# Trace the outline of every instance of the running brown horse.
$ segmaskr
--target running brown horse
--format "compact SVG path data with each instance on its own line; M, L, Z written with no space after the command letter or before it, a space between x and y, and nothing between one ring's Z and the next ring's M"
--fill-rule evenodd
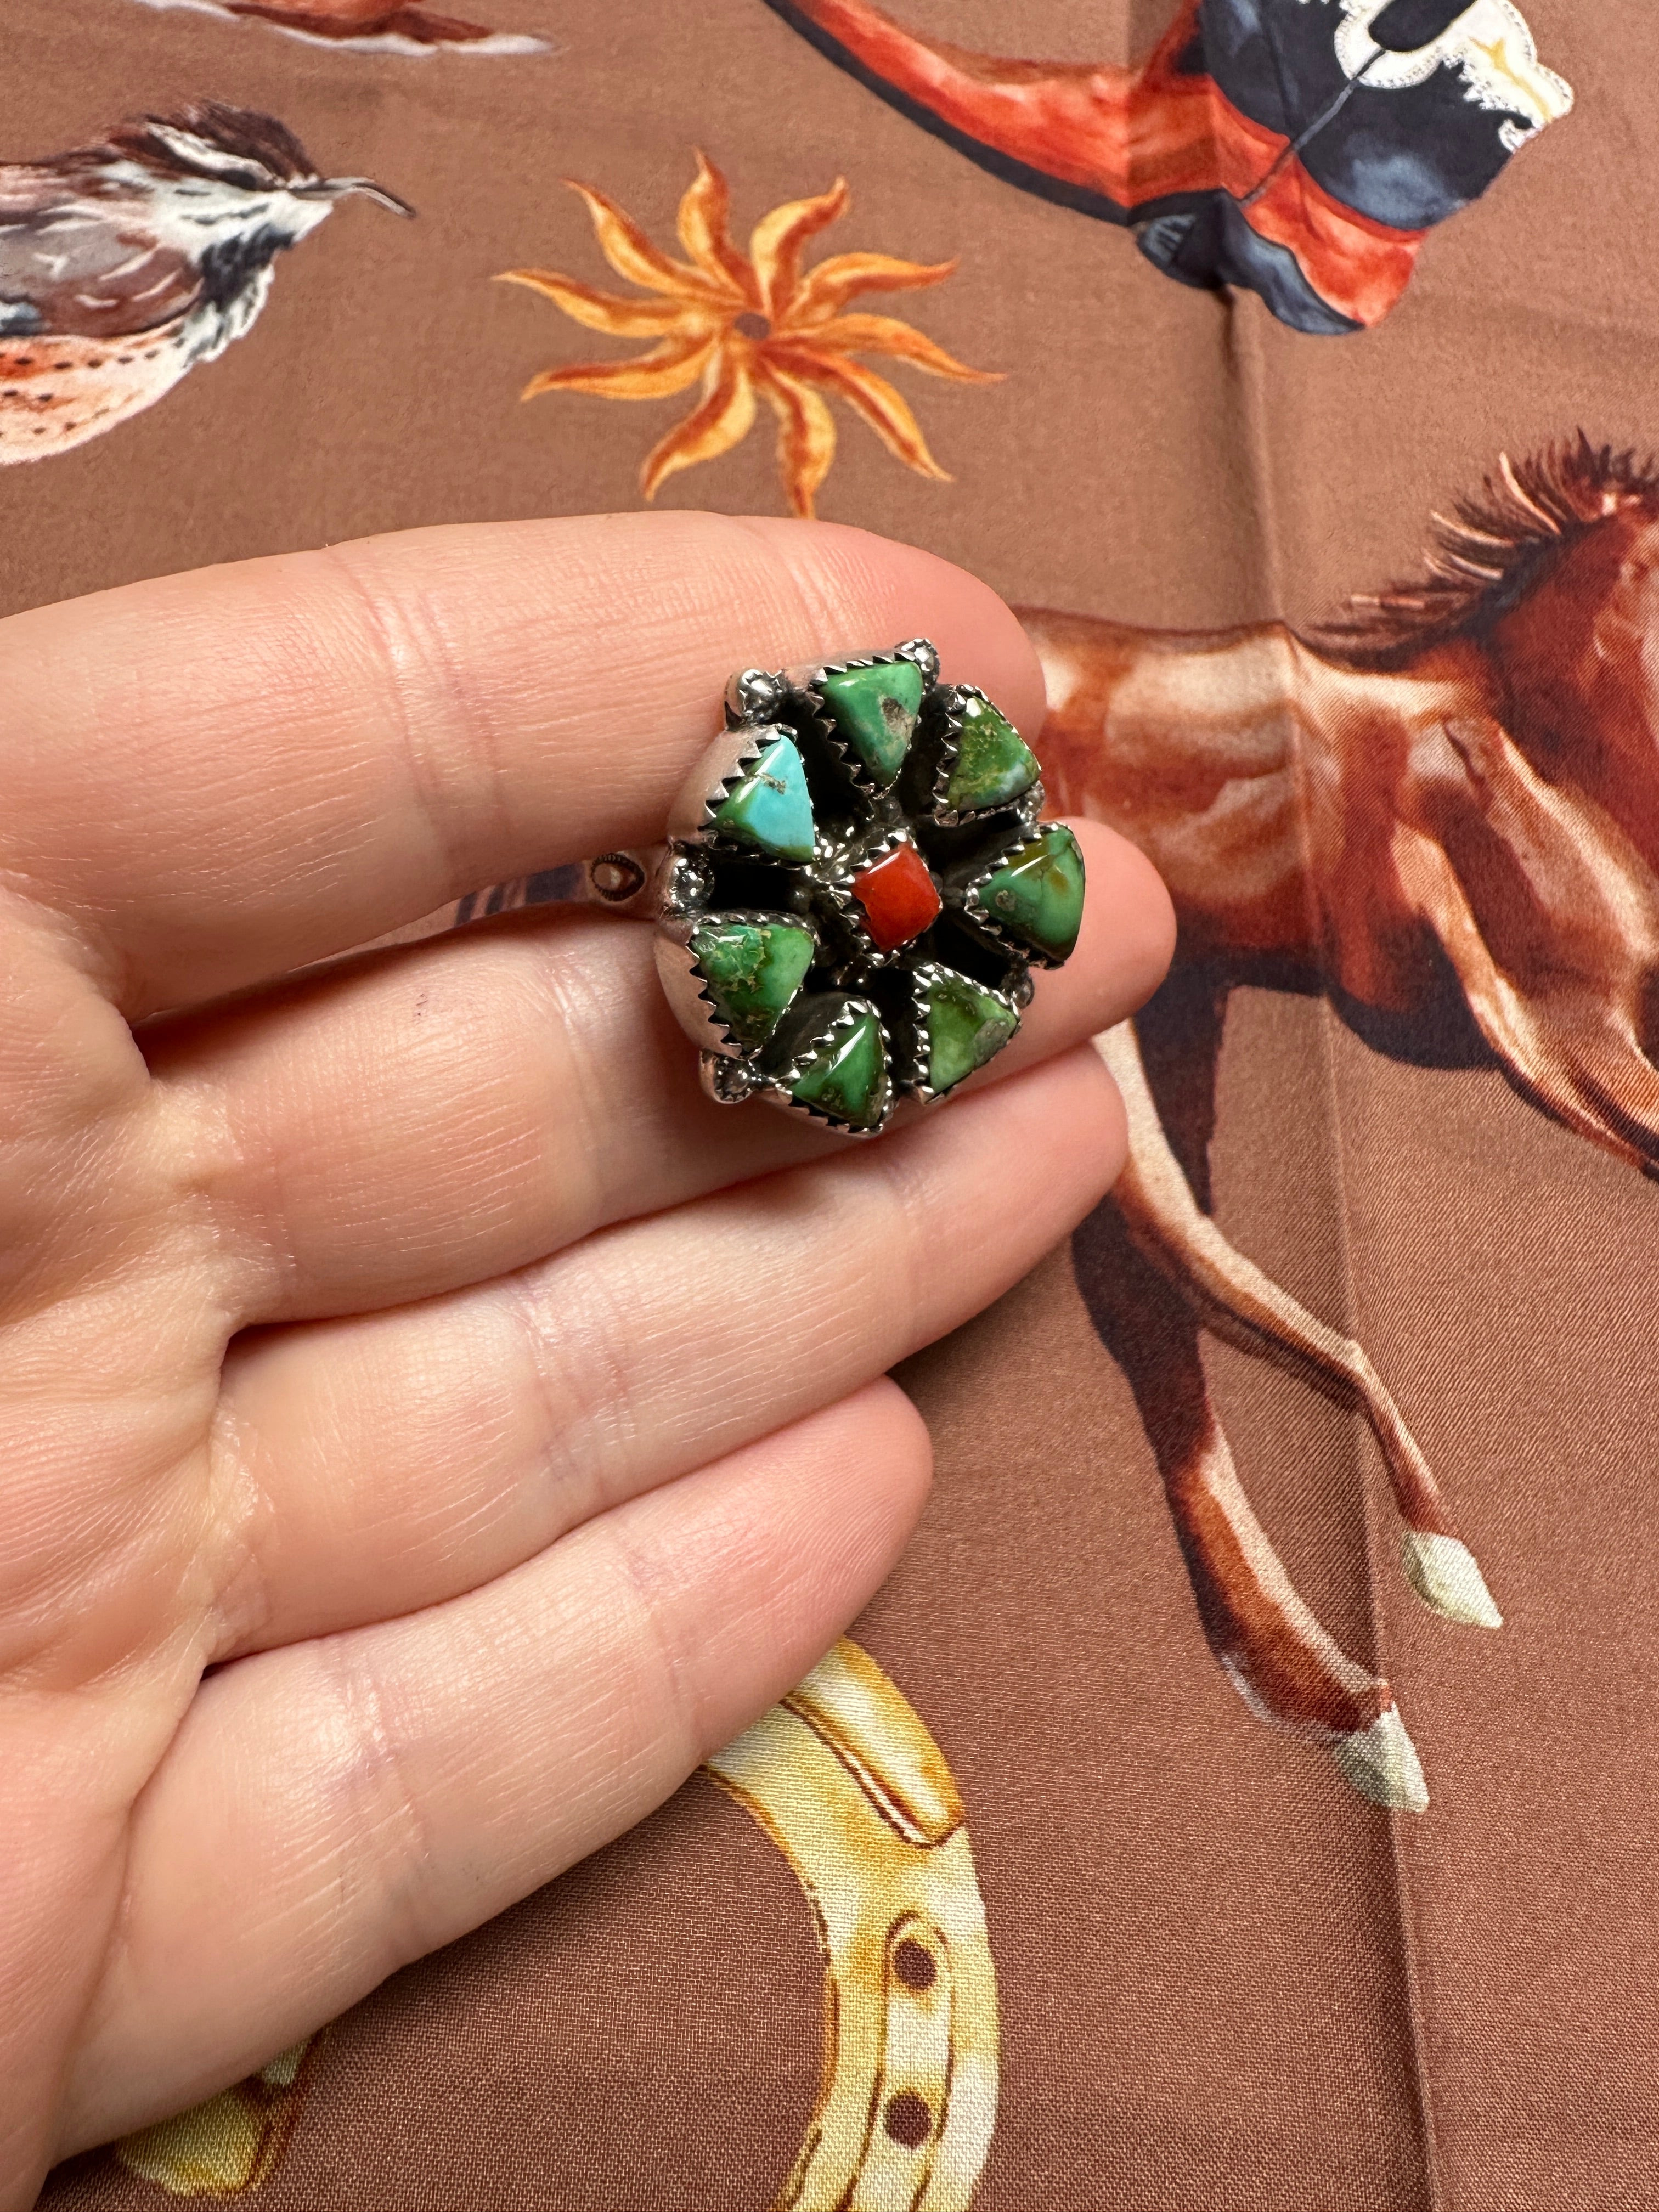
M1540 1111L1650 1175L1659 1164L1659 471L1583 437L1518 464L1504 456L1480 496L1436 519L1425 579L1352 602L1346 619L1309 639L1277 623L1199 635L1149 631L1061 613L1024 611L1046 670L1051 706L1042 745L1050 805L1108 821L1149 854L1171 887L1181 923L1172 981L1139 1018L1098 1041L1127 1097L1132 1133L1129 1168L1073 1247L1079 1279L1098 1330L1126 1371L1154 1449L1211 1648L1255 1711L1331 1748L1350 1782L1379 1802L1416 1808L1427 1802L1420 1765L1385 1682L1344 1653L1299 1597L1245 1498L1204 1380L1199 1338L1205 1328L1295 1373L1363 1413L1378 1441L1401 1520L1404 1571L1422 1599L1449 1619L1496 1628L1499 1616L1419 1448L1361 1346L1327 1328L1232 1248L1211 1218L1207 1153L1227 994L1244 982L1325 996L1362 1038L1414 1063L1496 1066Z

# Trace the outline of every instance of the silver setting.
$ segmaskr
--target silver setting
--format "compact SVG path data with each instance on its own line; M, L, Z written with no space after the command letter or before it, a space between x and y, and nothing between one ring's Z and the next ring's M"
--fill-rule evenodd
M927 990L938 981L956 978L1007 1008L1014 1029L1031 996L1030 951L977 904L977 893L1014 850L1037 833L1042 783L1003 806L953 813L939 804L966 699L984 697L974 688L939 684L938 653L926 639L913 639L893 649L781 672L744 669L726 689L726 724L680 792L669 817L669 844L650 860L648 891L633 887L641 854L605 854L586 871L587 896L627 911L641 897L655 902L657 964L674 1015L698 1048L705 1094L728 1106L756 1097L851 1139L879 1135L902 1103L933 1104L925 1043ZM744 1042L720 1012L690 942L702 925L799 926L812 938L814 957L771 1034L760 1042ZM924 690L906 758L890 786L882 789L836 725L817 687L830 675L904 661L918 667ZM797 861L734 836L717 824L718 811L771 744L787 738L799 752L814 818L812 857ZM811 1061L847 1036L866 1012L878 1023L886 1092L879 1120L865 1128L791 1094ZM852 882L908 843L921 857L942 900L936 920L890 952L877 945Z
M1021 825L1017 836L1012 836L1001 853L975 872L960 887L958 912L963 923L993 947L1023 963L1053 969L1064 965L1070 956L1056 959L1006 928L980 901L980 895L992 877L1004 869L1024 847L1039 841L1046 827L1065 826L1038 822Z
M751 1071L744 1062L708 1049L701 1054L700 1076L703 1091L715 1103L726 1106L741 1105L757 1094Z
M856 878L890 857L905 845L911 847L927 866L927 862L907 825L885 830L867 844L843 848L836 854L834 872L823 880L823 887L855 946L855 957L867 967L879 970L903 962L909 954L915 938L909 939L890 951L883 951L871 933L861 902L854 887ZM945 887L930 866L929 872L940 899L941 915L948 905Z
M927 997L931 988L940 981L957 981L1005 1006L1014 1026L999 1052L1012 1041L1020 1026L1022 1006L1012 990L1000 990L938 960L919 963L908 975L910 1005L898 1039L906 1092L929 1105L953 1095L961 1083L971 1079L977 1069L939 1091L927 1080L926 1054L921 1042L927 1028ZM1029 970L1022 969L1019 979L1024 988L1024 1003L1030 1001L1031 986Z
M809 916L791 911L709 907L690 915L676 915L659 932L654 948L659 972L672 1006L683 1028L710 1054L744 1060L764 1054L772 1037L750 1045L735 1036L716 1005L705 972L699 963L691 940L698 928L731 924L797 928L812 939L816 957L823 953L819 933ZM773 1030L775 1036L806 990L804 979Z
M909 765L908 756L890 785L880 785L850 743L843 736L818 687L828 678L859 670L910 662L920 669L923 678L922 701L908 744L913 750L924 726L930 686L927 667L938 668L938 653L926 640L913 640L892 650L801 666L783 672L782 680L788 687L787 711L824 749L860 798L867 803L890 807L895 819L901 818L895 793Z
M793 1051L772 1067L766 1096L796 1117L833 1130L851 1139L867 1139L883 1133L902 1093L896 1079L893 1037L873 1000L840 993L805 994L796 1003L799 1036ZM823 1052L852 1034L865 1016L874 1014L881 1037L886 1093L879 1121L866 1127L857 1126L792 1095L793 1087ZM836 1001L833 1013L813 1018L809 1010Z
M701 843L718 836L714 818L720 808L774 743L785 738L799 745L799 732L789 725L769 721L730 726L722 732L678 795L669 816L668 836L675 843ZM734 849L746 852L753 848L739 847Z
M903 641L896 648L894 656L912 659L921 671L926 689L931 690L939 684L940 661L937 648L929 639L916 637Z
M1016 811L1031 823L1040 819L1045 799L1040 774L1025 791L1009 799L981 808L952 808L946 804L948 786L960 751L966 703L975 700L1000 714L987 695L977 685L940 685L935 692L928 735L930 748L938 747L929 790L929 808L933 819L946 829L984 820L1000 812Z
M737 672L729 679L725 696L726 711L732 726L756 725L772 722L780 715L787 686L782 675L753 667Z
M712 893L714 873L707 857L697 848L670 848L668 861L659 879L661 886L659 921L665 928L672 929L701 912Z

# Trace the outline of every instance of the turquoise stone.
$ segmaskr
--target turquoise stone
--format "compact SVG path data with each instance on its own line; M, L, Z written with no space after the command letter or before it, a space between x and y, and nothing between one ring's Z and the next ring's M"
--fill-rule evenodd
M969 696L963 703L960 743L946 787L945 805L954 811L970 812L1009 804L1030 788L1041 774L1038 760L1011 723L990 703Z
M692 935L691 949L711 1000L734 1038L745 1046L757 1046L769 1038L796 994L816 955L814 939L809 931L787 922L764 923L711 918Z
M721 835L792 863L811 861L815 849L815 822L804 765L794 742L787 737L772 743L714 813L714 824Z
M876 1013L865 1012L849 1030L822 1044L793 1087L792 1097L859 1128L879 1125L888 1100L889 1087L883 1036Z
M904 761L916 723L924 687L921 668L908 659L827 676L817 688L839 732L880 789L890 787Z
M928 1087L936 1094L943 1094L989 1060L1010 1041L1018 1027L1018 1016L1010 1006L958 974L948 973L933 979L925 991Z
M978 905L1006 931L1056 964L1066 959L1074 948L1080 928L1085 890L1083 855L1070 829L1053 823L1036 839L1020 848L979 888Z

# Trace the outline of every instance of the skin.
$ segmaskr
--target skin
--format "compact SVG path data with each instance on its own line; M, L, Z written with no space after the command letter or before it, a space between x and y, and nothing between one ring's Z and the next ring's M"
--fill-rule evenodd
M0 2206L27 2207L52 2161L185 2106L258 2066L411 1960L501 1911L642 1815L809 1669L889 1571L926 1498L928 1439L885 1370L997 1297L1100 1200L1123 1158L1121 1107L1087 1039L1153 988L1172 947L1170 908L1147 862L1109 830L1080 822L1091 879L1084 943L976 1093L872 1145L849 1147L767 1111L712 1106L653 979L648 930L599 915L525 916L295 975L486 883L653 836L711 732L724 677L921 634L1033 731L1042 684L1024 634L986 587L931 556L834 526L667 514L428 531L152 582L0 623Z

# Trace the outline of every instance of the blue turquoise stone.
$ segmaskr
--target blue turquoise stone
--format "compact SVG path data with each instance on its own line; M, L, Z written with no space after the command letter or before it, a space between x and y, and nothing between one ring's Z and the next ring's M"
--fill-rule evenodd
M794 742L782 737L769 745L754 765L715 811L714 824L721 836L787 861L804 864L812 859L815 848L815 821L804 765Z

